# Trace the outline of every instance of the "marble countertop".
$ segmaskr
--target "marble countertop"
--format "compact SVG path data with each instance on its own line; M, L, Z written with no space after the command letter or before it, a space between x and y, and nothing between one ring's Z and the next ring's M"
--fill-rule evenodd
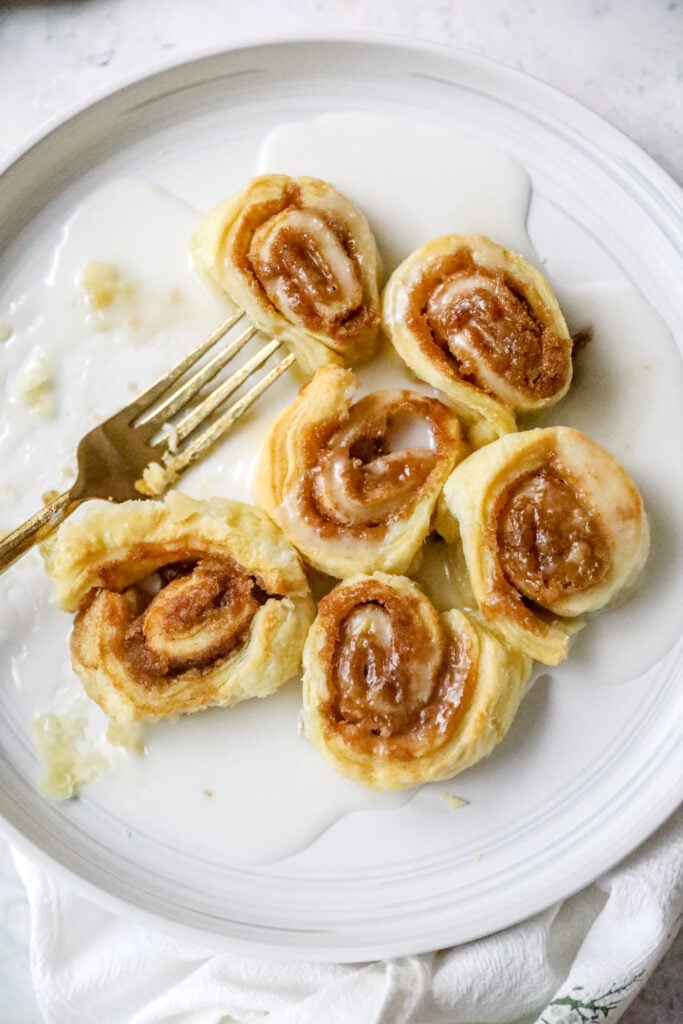
M300 0L294 5L277 0L223 0L191 0L70 0L66 2L3 0L0 11L0 162L48 119L86 101L88 97L158 65L263 36L264 24L271 35L385 32L446 43L502 61L555 86L597 111L638 142L683 184L683 3L671 0L521 0L365 0ZM0 1019L12 1024L35 1024L41 1019L32 995L28 962L29 914L7 845L0 840ZM647 986L621 1020L627 1024L679 1024L683 1017L681 974L683 939L680 935Z

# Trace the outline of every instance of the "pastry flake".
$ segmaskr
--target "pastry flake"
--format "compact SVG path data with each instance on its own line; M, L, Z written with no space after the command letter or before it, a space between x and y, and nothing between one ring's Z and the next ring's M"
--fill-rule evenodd
M268 695L298 671L304 639L315 610L299 557L264 513L241 502L215 498L203 503L173 492L163 501L130 501L115 505L94 504L81 520L69 519L43 547L47 568L55 583L54 596L61 609L76 613L71 645L73 665L87 692L111 718L123 722L181 715L212 705L230 705L249 697Z
M393 790L451 777L485 757L506 734L516 714L530 672L531 660L524 654L509 648L476 618L455 610L440 615L418 587L406 577L378 573L356 576L341 583L322 600L304 647L304 733L320 752L341 774L372 788Z
M406 571L430 530L437 500L449 473L468 450L462 438L459 421L455 413L437 399L406 390L381 391L365 396L353 404L356 381L351 371L329 365L320 369L272 425L262 452L255 479L255 501L266 510L307 561L318 570L338 578L375 569L394 572Z
M580 626L579 616L603 607L636 578L646 560L649 547L649 528L642 501L636 486L614 456L575 428L553 427L509 435L476 452L454 471L443 490L444 502L457 521L473 591L484 617L511 643L547 665L557 664L566 656L571 634Z
M478 235L446 235L422 245L395 270L386 287L383 299L383 326L401 357L417 376L438 388L470 427L473 441L479 445L515 430L515 413L540 409L559 400L567 392L572 376L572 340L554 294L545 278L524 258Z
M295 355L307 376L326 362L352 363L370 358L377 348L380 318L379 305L380 260L372 233L363 214L330 184L315 178L270 174L254 179L235 195L216 206L202 221L191 243L195 265L237 305L264 334L283 340Z

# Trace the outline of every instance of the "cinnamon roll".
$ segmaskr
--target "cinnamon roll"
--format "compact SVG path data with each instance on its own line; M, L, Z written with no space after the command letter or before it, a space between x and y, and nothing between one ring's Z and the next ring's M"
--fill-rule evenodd
M292 350L307 376L324 363L355 362L369 358L376 350L380 320L379 299L380 262L374 239L364 215L330 184L315 178L268 174L252 180L242 190L213 209L200 224L192 243L195 265L220 287L264 334L282 339Z
M249 697L268 695L298 671L304 639L315 610L299 558L276 527L259 510L239 502L215 498L203 503L172 492L165 501L131 501L116 505L96 505L79 521L69 519L43 548L47 567L55 582L55 599L62 609L76 614L71 643L73 665L87 692L111 718L122 722L175 716L213 705L230 705Z
M511 643L545 664L555 665L565 657L571 634L579 627L578 616L601 608L635 579L646 559L649 546L649 528L641 497L629 475L612 455L575 428L553 427L506 436L473 454L453 472L443 491L444 502L457 520L472 588L483 616Z
M436 501L451 470L466 452L457 416L437 399L406 390L381 391L365 396L352 405L356 385L353 372L331 365L320 369L272 426L262 452L255 479L255 497L309 563L320 571L339 578L374 569L405 572L430 529Z
M409 578L376 573L356 576L341 583L322 600L304 647L304 733L322 754L340 773L375 789L399 789L453 776L488 755L509 729L518 708L532 664L527 656L506 646L476 618L455 610L440 614Z
M558 401L568 389L572 375L572 340L555 296L545 278L522 257L479 235L447 235L424 244L409 256L390 277L383 298L383 324L398 353L418 377L437 387L470 427L473 441L478 445L515 430L515 413L539 409Z

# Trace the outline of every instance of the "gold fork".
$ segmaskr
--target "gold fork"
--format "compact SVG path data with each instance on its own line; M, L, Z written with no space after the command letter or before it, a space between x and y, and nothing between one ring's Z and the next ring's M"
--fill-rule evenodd
M177 422L172 421L249 341L257 331L251 325L186 380L184 375L245 316L243 310L237 310L183 359L129 404L83 437L78 446L78 475L73 487L51 501L19 527L0 541L0 574L32 546L45 538L86 499L101 498L118 502L147 496L137 488L146 468L155 462L167 467L172 480L203 455L235 422L293 363L295 357L289 353L229 408L216 416L202 431L198 430L252 374L256 372L282 344L278 339L271 340L234 373L198 402ZM154 441L164 428L170 429L167 437Z

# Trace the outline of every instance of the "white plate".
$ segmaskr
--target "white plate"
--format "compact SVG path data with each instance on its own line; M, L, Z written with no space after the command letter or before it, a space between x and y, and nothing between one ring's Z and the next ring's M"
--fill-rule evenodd
M0 693L0 808L9 838L86 888L93 897L141 919L217 945L270 956L350 961L418 952L463 942L511 924L582 887L634 848L674 810L682 794L680 643L651 665L637 665L638 676L596 685L582 677L580 648L569 671L554 670L529 693L509 736L489 760L458 779L452 789L470 800L470 806L448 814L432 800L419 797L397 810L347 815L302 854L270 866L248 867L167 839L152 827L127 836L124 822L87 797L64 806L48 803L36 793L37 765L17 690L7 678ZM645 154L599 118L540 84L482 59L425 46L364 42L305 42L255 46L210 56L156 74L107 96L55 128L15 160L0 179L0 286L7 301L43 272L58 225L99 185L126 174L156 181L202 210L252 175L257 145L271 125L337 110L356 109L431 121L501 147L526 166L535 188L529 230L555 281L572 286L568 248L585 249L639 287L680 343L683 336L683 219L679 189ZM655 459L651 480L639 479L654 517L654 547L645 588L626 611L629 651L637 629L664 635L658 621L648 621L647 594L668 587L679 565L666 525L680 508L666 509L668 480ZM629 463L625 439L598 436ZM25 623L5 620L6 633L20 634ZM648 411L635 403L632 416L647 420ZM573 422L569 404L554 418ZM666 446L680 425L667 424Z

